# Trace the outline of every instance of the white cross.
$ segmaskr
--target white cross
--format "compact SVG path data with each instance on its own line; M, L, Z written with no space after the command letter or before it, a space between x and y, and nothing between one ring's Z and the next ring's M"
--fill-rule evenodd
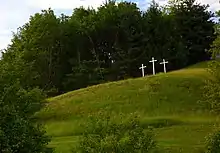
M154 58L153 56L151 61L148 61L153 63L153 75L155 75L155 62L158 61L154 59Z
M164 60L166 59L163 59L163 62L159 63L164 65L164 73L166 73L166 64L169 62Z
M142 63L142 66L138 69L142 69L142 77L144 77L145 73L144 72L144 68L146 68L146 65L145 67Z

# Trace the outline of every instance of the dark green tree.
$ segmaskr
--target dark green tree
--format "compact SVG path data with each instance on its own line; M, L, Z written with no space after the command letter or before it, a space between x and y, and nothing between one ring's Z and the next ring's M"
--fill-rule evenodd
M172 3L167 7L162 7L153 1L150 7L145 11L141 11L135 3L125 2L116 3L115 1L108 1L96 9L79 7L75 9L70 17L63 14L59 17L54 14L53 10L49 9L36 14L30 18L30 21L20 28L14 35L12 41L12 45L8 47L3 56L2 62L6 64L14 63L15 64L20 63L13 71L17 71L17 77L21 82L21 86L25 89L38 87L50 96L100 83L133 77L137 77L141 75L138 67L143 63L147 64L153 55L159 61L164 58L170 61L167 69L177 69L209 58L208 50L215 37L214 30L214 23L211 21L212 13L207 11L207 7L196 3L192 0L179 0ZM162 67L157 64L157 71L162 71ZM151 73L151 67L146 73Z
M170 5L171 14L173 14L175 25L176 31L180 37L185 48L184 49L186 57L187 65L193 64L202 61L210 59L210 55L208 51L212 42L215 38L214 29L214 23L211 19L214 15L212 12L208 11L208 5L202 5L198 3L194 0L177 0L172 2Z
M26 90L21 87L20 81L18 76L20 76L20 69L18 65L22 63L18 61L14 61L10 64L6 64L1 61L0 71L1 69L0 78L0 117L1 115L0 124L0 152L5 153L37 153L41 152L44 153L48 152L48 153L53 151L47 147L49 140L44 131L42 127L34 118L34 114L40 110L43 106L45 97L41 90L36 88L34 89Z

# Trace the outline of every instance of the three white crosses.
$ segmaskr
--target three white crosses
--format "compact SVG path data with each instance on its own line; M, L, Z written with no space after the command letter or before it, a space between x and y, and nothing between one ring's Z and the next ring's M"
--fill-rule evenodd
M151 61L148 62L151 62L153 67L153 75L155 75L155 62L158 61L154 59L154 58L153 56ZM166 59L163 59L163 62L159 63L164 65L164 73L166 73L166 64L169 62L164 60ZM142 66L138 69L142 69L142 74L143 78L145 74L144 72L144 68L146 68L146 65L145 67L142 63Z

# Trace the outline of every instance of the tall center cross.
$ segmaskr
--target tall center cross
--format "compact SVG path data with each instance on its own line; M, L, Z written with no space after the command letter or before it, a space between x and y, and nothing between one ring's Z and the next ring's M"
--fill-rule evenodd
M154 58L153 56L151 61L148 62L151 62L153 65L153 75L155 75L155 62L158 61L154 59Z

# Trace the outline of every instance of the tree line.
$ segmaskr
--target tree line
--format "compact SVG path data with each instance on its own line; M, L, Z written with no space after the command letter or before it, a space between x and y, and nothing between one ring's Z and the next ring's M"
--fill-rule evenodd
M48 96L64 93L73 90L105 82L112 81L141 76L141 72L139 69L142 63L149 64L149 60L154 57L158 60L169 59L168 70L174 70L202 61L210 59L209 49L211 44L216 37L215 30L215 23L211 20L215 13L208 11L208 5L202 5L192 0L179 0L177 1L170 1L168 5L164 6L160 6L153 1L150 6L146 11L142 11L135 3L129 2L122 2L108 1L96 9L79 7L73 10L72 15L68 16L63 14L59 17L55 15L52 9L45 10L30 17L29 22L20 27L17 32L13 34L12 43L3 54L0 66L1 71L7 69L11 74L13 78L16 78L24 89L31 89L37 87L45 91ZM148 65L147 73L152 75L152 68ZM163 70L162 65L156 65L159 72Z

